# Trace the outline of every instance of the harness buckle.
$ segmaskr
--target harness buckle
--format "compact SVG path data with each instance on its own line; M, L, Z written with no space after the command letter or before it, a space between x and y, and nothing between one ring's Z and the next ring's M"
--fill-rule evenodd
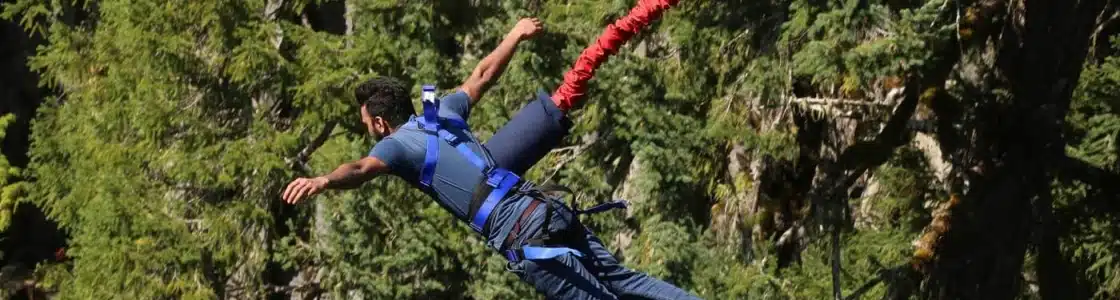
M504 250L504 255L507 260L511 263L515 264L519 262L523 256L523 254L517 252L519 251L514 249Z
M436 95L435 93L436 89L434 85L423 85L422 88L422 101L427 102L435 103Z
M458 135L454 134L447 132L449 133L441 134L441 135L446 142L452 146L456 146L462 141L460 137Z
M500 168L493 168L489 173L486 181L489 186L496 188L509 176L516 176L511 172L507 170Z

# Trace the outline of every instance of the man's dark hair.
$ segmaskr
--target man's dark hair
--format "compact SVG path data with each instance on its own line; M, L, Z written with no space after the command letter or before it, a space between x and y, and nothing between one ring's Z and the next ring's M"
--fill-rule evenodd
M372 117L380 117L385 119L393 126L398 126L406 122L415 112L410 99L409 92L405 85L398 80L388 77L376 77L361 84L355 89L354 96L359 106L364 104L368 114Z

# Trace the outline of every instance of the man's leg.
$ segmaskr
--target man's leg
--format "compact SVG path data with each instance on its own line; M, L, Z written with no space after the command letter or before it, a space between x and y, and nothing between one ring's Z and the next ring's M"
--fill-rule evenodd
M548 203L553 209L547 228L543 228L545 211L541 205L524 226L525 232L532 233L519 237L514 242L518 245L524 245L528 240L541 239L547 235L551 241L579 251L584 255L573 262L570 256L565 256L564 267L576 270L580 278L593 274L589 281L605 286L606 290L622 299L699 299L677 287L648 275L623 267L592 232L580 223L573 210L561 201L549 199ZM577 278L576 274L558 274L553 267L552 278ZM543 279L546 280L533 282L540 289L540 285L549 286L550 282L561 279ZM528 268L537 267L531 264Z
M608 289L621 299L700 299L673 285L643 273L622 266L618 261L594 234L589 229L585 229L584 238L573 242L573 248L585 253L585 257L580 260L591 273L596 275L597 279L608 287Z
M549 299L618 299L615 295L610 292L607 287L600 282L569 253L549 260L533 261L528 260L522 261L513 267L512 272L517 273L522 280L533 285L537 291L543 294Z
M535 164L557 146L569 132L571 124L564 111L560 110L548 95L541 91L535 100L525 106L492 137L485 144L497 166L507 169L516 174L521 175Z
M618 299L612 292L589 271L584 266L577 258L570 253L547 260L524 260L511 266L510 271L516 273L520 279L533 285L537 291L545 295L549 299ZM515 245L525 245L529 239L542 239L547 232L566 232L574 218L569 211L552 215L547 229L543 228L545 224L546 210L545 205L560 206L556 203L549 200L549 204L542 205L522 224L526 234L519 235L514 242Z
M626 15L607 27L594 43L583 51L572 68L564 76L564 80L551 97L541 92L536 99L521 110L488 141L485 146L489 150L497 165L521 175L556 147L568 133L572 123L567 118L567 112L577 106L584 97L588 82L593 76L596 69L642 28L659 18L661 14L680 0L639 0L639 4Z

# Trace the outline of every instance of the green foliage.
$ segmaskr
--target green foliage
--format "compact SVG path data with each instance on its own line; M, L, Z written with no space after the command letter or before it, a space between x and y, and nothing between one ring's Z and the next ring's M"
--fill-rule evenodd
M1092 289L1096 299L1110 299L1120 295L1120 261L1115 255L1120 252L1120 237L1114 213L1100 214L1089 214L1091 208L1084 203L1092 201L1111 201L1116 195L1107 195L1081 183L1061 184L1055 191L1055 205L1065 218L1069 232L1062 240L1063 250L1069 260L1081 270L1081 284ZM1070 112L1066 119L1068 125L1067 134L1070 138L1067 145L1067 154L1108 170L1117 171L1120 148L1120 112L1115 97L1120 91L1120 57L1108 57L1099 65L1090 65L1083 69L1081 82L1075 92Z
M927 170L931 169L920 151L911 147L904 147L899 149L897 154L889 161L878 169L874 174L878 190L871 200L872 213L882 215L866 216L874 219L873 224L886 224L915 232L919 232L931 220L930 209L926 207L926 202L930 200L945 199L945 195L939 191L937 179Z
M827 299L832 297L830 255L831 251L827 242L813 242L802 254L802 263L789 268L778 274L772 270L777 266L772 258L757 260L745 265L735 262L728 253L701 245L694 246L700 259L696 260L692 278L696 283L695 291L704 299ZM879 277L882 270L906 263L909 259L909 240L912 234L909 230L892 228L883 230L866 230L843 235L841 242L844 246L841 253L842 277L842 290L844 295L851 295L865 284ZM881 299L886 291L885 284L879 283L866 290L859 299Z
M336 298L409 299L520 299L540 296L505 269L504 260L482 246L481 239L428 198L398 179L380 178L355 190L329 192L296 207L281 205L277 194L293 177L310 175L293 169L290 161L328 121L342 123L308 163L317 175L368 152L373 142L346 130L358 122L350 92L356 83L376 75L396 76L415 88L430 81L447 90L456 87L520 16L535 15L544 21L547 33L523 44L499 82L473 111L469 121L481 139L487 139L540 89L552 90L573 61L609 21L629 10L634 1L430 1L346 0L347 15L313 17L332 1L66 1L20 0L5 4L2 16L46 37L30 64L60 96L43 104L33 122L29 170L14 170L0 156L0 228L23 193L69 233L69 262L40 265L38 279L63 299L264 298L294 271ZM796 94L870 100L929 59L931 48L956 34L952 22L943 18L946 1L684 1L597 70L584 105L570 117L577 122L562 146L526 176L538 183L560 183L576 190L566 201L584 206L621 195L634 203L628 213L612 212L583 219L630 267L681 286L708 299L821 299L831 297L830 244L814 235L804 237L800 263L778 272L772 237L746 228L765 216L747 214L751 175L729 175L731 149L745 149L750 160L766 156L799 164L803 129L794 125L790 100ZM841 287L847 296L888 269L907 263L911 242L930 218L924 202L943 198L921 152L906 146L873 174L881 189L868 201L874 225L843 234ZM1120 61L1115 57L1085 71L1070 118L1070 154L1115 170L1120 126L1115 95L1120 94ZM1063 249L1105 298L1119 294L1116 234L1112 220L1103 216L1074 224ZM1057 194L1059 207L1070 207L1093 192L1082 186L1063 186ZM872 113L860 118L858 128L878 128L887 113ZM349 21L351 32L326 32L315 23ZM862 295L866 299L883 297L886 287L879 283ZM826 128L830 145L867 137L842 137ZM746 222L717 223L721 213Z
M4 156L0 154L0 231L4 231L10 224L12 214L19 203L26 188L27 184L23 182L18 181L21 172L19 168L13 167ZM4 140L7 126L15 119L15 115L8 115L0 116L0 143Z
M280 64L279 70L272 69L279 54L265 52L256 40L268 27L260 8L219 1L159 4L155 2L101 1L96 8L97 26L51 23L48 42L30 64L44 75L45 82L66 90L65 98L43 104L33 124L30 168L36 179L29 198L71 235L68 267L57 286L63 298L211 298L223 293L258 294L263 287L262 279L244 274L262 274L270 257L272 222L270 208L276 205L275 189L290 176L283 161L295 148L298 134L279 131L269 124L267 94L280 92L291 65Z

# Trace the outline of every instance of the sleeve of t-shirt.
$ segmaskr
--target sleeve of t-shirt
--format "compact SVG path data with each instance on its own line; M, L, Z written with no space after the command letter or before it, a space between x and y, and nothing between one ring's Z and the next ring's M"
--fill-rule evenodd
M450 116L453 117L457 117L465 121L469 118L470 110L470 97L463 91L460 90L452 94L444 96L440 101L440 115L446 117Z
M396 140L390 138L386 138L380 142L376 143L367 155L376 158L392 168L405 157L405 153L401 144Z

